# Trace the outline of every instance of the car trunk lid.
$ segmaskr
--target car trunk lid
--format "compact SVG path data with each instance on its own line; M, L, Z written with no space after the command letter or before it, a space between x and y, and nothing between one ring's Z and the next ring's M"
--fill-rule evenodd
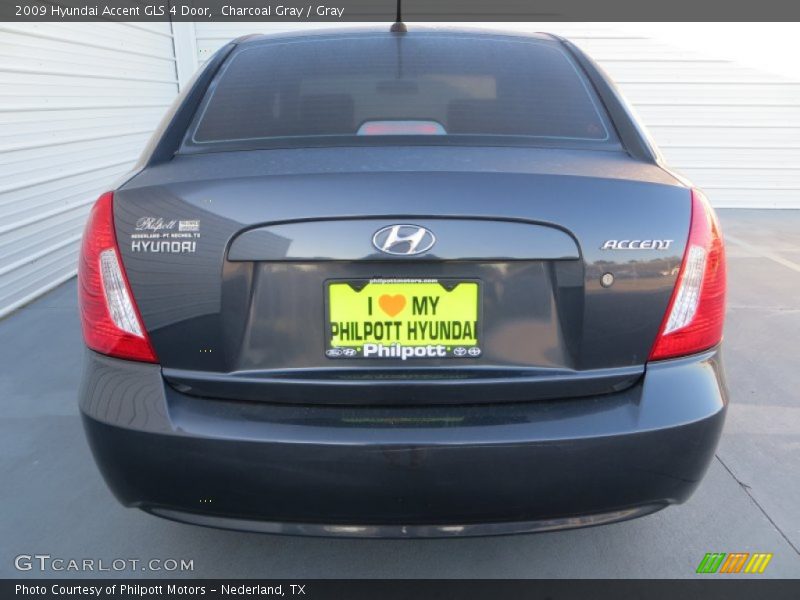
M415 148L415 158L405 149L355 149L345 159L334 150L249 152L182 157L137 176L117 193L115 218L121 252L135 296L168 381L184 391L206 396L281 402L334 403L421 403L511 401L598 394L624 388L640 376L673 289L689 227L690 192L659 168L633 161L621 153L523 149ZM331 346L328 284L333 281L357 287L369 281L398 279L457 283L478 282L480 355L335 360L326 352ZM437 243L427 252L412 256L382 254L372 243L376 231L405 222L434 232ZM608 245L609 241L667 241L663 244Z

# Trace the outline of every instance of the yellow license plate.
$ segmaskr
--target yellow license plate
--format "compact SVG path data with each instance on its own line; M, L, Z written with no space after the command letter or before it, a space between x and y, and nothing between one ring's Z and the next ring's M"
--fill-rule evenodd
M407 279L372 279L353 281L327 281L327 340L326 355L330 358L381 358L405 360L415 358L477 358L482 354L479 343L480 309L480 282L467 280Z

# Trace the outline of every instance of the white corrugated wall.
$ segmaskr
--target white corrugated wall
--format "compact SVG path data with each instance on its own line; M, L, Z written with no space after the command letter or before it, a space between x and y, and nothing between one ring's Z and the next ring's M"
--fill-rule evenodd
M532 23L509 26L530 31L547 31L567 37L583 48L607 70L637 110L671 165L705 190L717 207L800 208L800 82L744 66L732 60L723 60L630 32L637 26L618 28L605 24ZM246 33L283 31L310 27L288 23L196 23L197 49L201 61L229 39ZM704 24L706 35L712 36L728 24ZM742 44L758 45L760 41L757 34L751 34ZM682 24L673 24L677 41L682 34ZM312 25L318 27L331 27L327 24ZM503 23L493 27L510 27Z
M93 200L130 168L178 90L172 31L169 24L26 23L22 24L0 23L0 317L75 274L78 244L85 218Z

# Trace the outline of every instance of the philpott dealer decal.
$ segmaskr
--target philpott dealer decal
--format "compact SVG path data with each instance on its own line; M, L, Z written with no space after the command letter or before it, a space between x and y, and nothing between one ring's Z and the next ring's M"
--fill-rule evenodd
M328 346L325 353L328 358L408 359L463 358L478 358L482 353L479 343L480 315L480 282L471 280L403 279L379 279L365 280L334 280L327 282Z
M137 220L135 227L135 232L131 234L131 252L168 253L195 253L197 240L200 236L200 220L182 220L151 217L142 217Z

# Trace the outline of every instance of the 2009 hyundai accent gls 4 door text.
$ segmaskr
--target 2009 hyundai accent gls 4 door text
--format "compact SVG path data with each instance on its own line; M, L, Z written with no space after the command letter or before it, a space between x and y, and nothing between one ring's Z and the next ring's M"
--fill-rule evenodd
M174 105L134 171L113 191L100 196L86 226L79 269L81 314L88 351L79 402L91 448L107 483L122 503L183 522L255 531L362 536L439 536L536 531L607 523L643 515L688 499L710 464L728 405L719 358L726 280L723 241L715 215L703 195L668 170L608 78L577 48L559 37L412 28L407 34L375 29L243 38L226 45L206 64Z

